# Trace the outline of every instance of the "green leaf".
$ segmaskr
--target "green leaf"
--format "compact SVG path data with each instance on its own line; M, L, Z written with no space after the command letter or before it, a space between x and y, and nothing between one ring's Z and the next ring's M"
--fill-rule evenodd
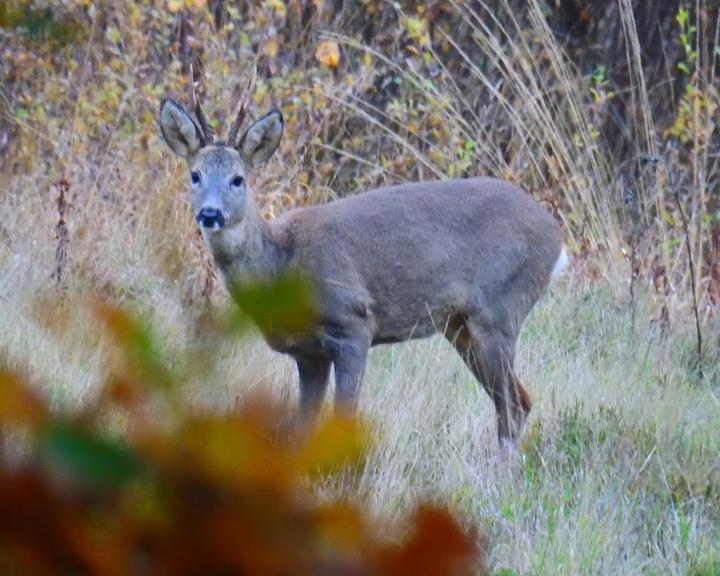
M57 422L48 426L40 440L40 445L50 463L69 475L74 479L101 486L119 486L139 477L146 469L139 455L128 447L118 442L97 436L75 424L66 422Z
M421 18L417 17L410 17L406 19L406 24L408 31L411 35L418 35L423 33L427 30L427 25L426 21Z
M678 11L677 18L676 16L677 22L681 25L679 26L683 26L687 23L689 15L688 11L684 8L680 7Z
M592 76L593 83L599 84L603 83L606 78L606 74L607 70L605 65L601 64L596 67L595 71Z
M16 111L16 117L21 120L27 120L29 117L29 112L24 108L18 108Z
M689 70L687 65L683 62L678 62L677 64L677 68L683 72L685 73L689 73Z
M230 292L242 313L231 321L234 327L242 330L247 317L264 332L282 335L288 335L306 332L317 322L317 316L311 286L308 280L292 274L287 274L274 279L240 283L236 282L231 285Z

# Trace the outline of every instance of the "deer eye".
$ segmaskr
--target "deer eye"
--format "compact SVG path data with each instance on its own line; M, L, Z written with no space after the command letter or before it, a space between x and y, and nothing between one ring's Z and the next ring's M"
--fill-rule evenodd
M231 185L238 188L242 186L244 182L244 178L243 177L238 175L233 178L231 182Z
M199 184L200 180L200 176L199 172L195 171L191 171L191 180L192 184L196 185Z

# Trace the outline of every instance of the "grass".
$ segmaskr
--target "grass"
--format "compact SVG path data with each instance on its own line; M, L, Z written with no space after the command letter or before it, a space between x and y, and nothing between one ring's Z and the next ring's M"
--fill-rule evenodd
M363 502L376 515L397 522L419 498L446 501L467 524L480 525L489 537L490 564L498 574L570 574L583 573L714 574L720 565L720 389L717 371L709 371L701 383L694 370L693 325L678 322L669 334L660 334L654 297L646 292L639 300L634 334L626 290L618 279L589 283L571 270L552 290L532 314L519 342L517 363L520 377L534 393L534 408L517 455L508 462L497 454L493 405L443 338L377 348L372 353L361 400L362 413L375 425L378 441L360 474L321 485L317 493L340 493ZM6 319L0 332L0 347L11 360L50 385L47 390L58 406L75 407L91 396L98 387L103 373L99 338L87 308L88 291L71 284L59 311L53 305L55 292L37 266L37 247L30 246L0 260L0 315ZM213 365L188 383L187 396L191 403L225 410L250 391L263 387L292 404L298 391L294 366L256 339L224 342L213 355ZM179 362L188 346L202 337L196 320L202 315L201 305L186 306L183 282L159 276L127 245L118 245L105 256L128 264L111 272L109 280L142 305L172 362Z

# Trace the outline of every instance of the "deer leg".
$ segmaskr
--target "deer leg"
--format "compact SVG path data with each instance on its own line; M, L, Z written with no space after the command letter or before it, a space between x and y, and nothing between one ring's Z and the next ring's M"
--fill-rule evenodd
M349 340L344 339L335 341L331 350L331 354L335 372L335 406L336 412L340 411L352 413L356 410L358 393L362 380L366 363L369 346L369 342L355 339Z
M490 381L482 371L482 367L475 353L476 347L473 340L470 336L469 331L463 322L454 326L452 331L449 330L445 335L452 344L463 360L466 365L490 397L494 399L493 388L489 385Z
M486 332L473 343L473 353L484 377L488 391L495 404L498 422L498 437L501 443L507 440L513 442L517 441L529 411L529 397L526 391L519 386L519 382L513 372L514 352L514 342L497 332Z
M469 322L457 327L447 335L465 362L482 385L495 404L498 423L498 437L500 442L507 441L515 442L518 438L531 407L530 395L520 383L513 369L515 340L497 330L484 330Z
M313 422L316 418L323 400L328 384L331 361L329 358L306 357L297 357L296 361L298 369L300 386L300 409L301 417L304 422Z

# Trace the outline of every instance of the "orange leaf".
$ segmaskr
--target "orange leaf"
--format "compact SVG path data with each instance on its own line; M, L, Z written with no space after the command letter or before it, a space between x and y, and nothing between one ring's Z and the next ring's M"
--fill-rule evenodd
M325 40L319 44L316 50L315 55L316 58L321 65L330 68L334 68L338 66L340 62L340 53L338 45L335 41L329 40Z
M382 569L381 574L397 576L461 576L473 574L479 569L479 573L485 573L482 566L476 566L478 556L472 535L467 535L446 510L423 505L415 514L415 527L409 538L398 548L389 548L381 556Z
M0 422L16 424L31 424L35 425L41 422L45 416L46 412L45 406L35 393L30 390L22 377L8 369L0 369Z

